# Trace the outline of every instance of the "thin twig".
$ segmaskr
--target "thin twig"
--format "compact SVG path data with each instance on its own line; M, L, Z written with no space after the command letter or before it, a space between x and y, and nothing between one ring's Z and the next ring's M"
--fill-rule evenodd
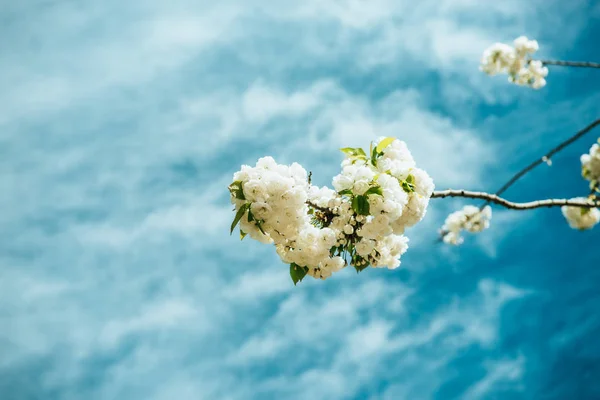
M571 67L594 68L600 68L600 63L588 62L575 62L571 61L549 60L538 60L540 61L545 65L564 66Z
M494 203L510 209L521 210L536 209L534 208L548 207L569 206L576 207L589 208L600 207L600 201L587 201L563 199L551 199L520 203L515 203L500 197L495 194L462 190L446 190L442 191L434 191L431 198L460 197L486 200L486 204Z
M330 212L332 211L325 207L321 207L312 202L308 201L305 203L314 209L320 211L324 213Z
M539 165L546 162L551 159L551 157L586 134L600 124L600 118L599 118L584 128L568 139L564 141L552 149L547 153L534 161L517 173L499 189L494 193L499 196L503 193L519 179L530 171ZM490 204L491 201L487 201L480 207L482 208L486 205Z

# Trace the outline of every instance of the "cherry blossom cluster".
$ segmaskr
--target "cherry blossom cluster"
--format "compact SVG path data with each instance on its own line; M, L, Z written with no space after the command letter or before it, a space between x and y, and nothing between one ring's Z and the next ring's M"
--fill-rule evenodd
M563 215L572 229L585 230L590 229L600 222L600 210L597 208L585 208L577 207L563 206L561 209ZM575 200L585 201L587 198L580 197L572 199Z
M370 266L394 269L400 265L400 257L408 248L408 239L404 234L406 228L414 225L424 217L434 186L433 181L425 171L416 167L415 161L405 143L394 138L381 138L372 144L368 156L362 148L342 148L346 156L341 165L341 173L333 178L334 189L312 185L306 170L296 163L289 166L277 164L272 157L260 158L255 167L245 166L235 173L229 189L236 213L231 231L239 224L241 238L248 236L263 243L273 243L280 259L290 266L290 274L295 284L307 275L323 279L351 264L358 272Z
M590 187L592 188L598 185L600 181L600 139L598 139L598 143L593 144L590 149L589 153L581 156L582 174L584 178L590 181Z
M597 143L592 145L588 154L581 155L582 172L582 176L586 179L590 181L590 185L591 193L587 198L579 197L572 199L582 201L589 200L594 201L599 198L598 193L600 193L600 138ZM574 229L583 230L591 229L600 222L600 210L597 208L583 208L564 206L561 209L563 215L566 219L570 227Z
M490 206L486 206L481 209L478 207L471 205L466 205L460 210L453 212L447 217L441 230L444 242L448 244L459 245L463 243L464 239L461 235L462 230L472 233L478 233L488 228L489 228L492 215L492 211Z
M507 73L509 82L519 85L531 87L535 89L539 89L546 85L546 78L548 70L541 61L533 60L527 58L539 49L537 40L529 40L526 36L521 36L513 41L513 46L501 43L495 43L484 51L481 61L480 70L491 76L501 73Z

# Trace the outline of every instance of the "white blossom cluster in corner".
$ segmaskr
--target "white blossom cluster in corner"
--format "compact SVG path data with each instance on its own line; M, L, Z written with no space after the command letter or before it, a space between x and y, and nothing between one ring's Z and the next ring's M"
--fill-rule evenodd
M590 149L589 153L581 156L582 174L584 178L590 181L590 187L592 188L597 185L600 181L600 139L598 139L598 143L593 144Z
M492 216L492 211L490 206L486 206L482 209L472 205L466 205L461 209L450 214L446 219L441 231L444 243L455 245L463 244L464 238L460 235L463 230L473 233L481 232L489 227Z
M548 69L544 67L541 61L533 60L527 58L539 49L537 40L529 40L526 36L521 36L513 41L513 46L501 43L495 43L484 51L481 62L480 70L491 76L501 73L507 73L509 82L519 85L531 87L535 89L539 89L546 85L546 77L548 73Z
M584 208L580 207L562 206L561 210L569 225L572 229L585 230L590 229L600 222L600 210L597 208ZM588 199L581 197L571 199L574 200L584 201Z
M596 201L600 199L598 195L600 192L600 138L597 143L592 145L588 154L581 155L582 172L582 176L590 182L591 193L587 198L579 197L572 199L579 201ZM563 206L561 209L563 215L566 219L570 227L574 229L583 230L591 229L600 222L600 210L597 208L585 208L579 207Z
M424 217L434 186L433 181L426 172L418 168L405 143L394 138L381 138L372 145L368 155L360 148L342 148L346 156L341 165L342 172L333 178L333 188L312 186L304 168L295 163L290 166L277 164L271 157L260 158L255 167L245 166L235 173L229 189L236 213L231 229L232 233L239 222L241 239L247 235L261 242L274 244L278 255L283 262L290 265L290 274L295 284L308 274L316 278L325 279L350 264L358 271L371 267L397 268L400 264L400 256L408 249L408 239L404 234L405 229L417 223Z

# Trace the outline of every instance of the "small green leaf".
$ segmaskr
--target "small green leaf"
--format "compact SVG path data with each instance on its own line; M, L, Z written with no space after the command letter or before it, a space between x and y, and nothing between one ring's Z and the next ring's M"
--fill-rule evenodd
M376 148L373 148L371 152L371 162L373 166L377 166L377 159L380 154L378 153Z
M410 183L408 184L413 184L415 183L415 179L413 175L411 174L409 174L406 179L406 182Z
M413 193L415 190L414 185L411 184L405 181L402 181L401 185L403 190L407 193Z
M370 213L370 205L368 201L368 197L363 195L361 201L362 202L361 207L362 215L369 215Z
M364 264L366 265L359 265L361 266L354 265L355 270L356 268L357 273L360 273L361 272L369 266L369 264Z
M352 156L350 157L351 163L354 164L360 160L364 161L368 160L367 159L366 155L364 155L360 154L362 155L358 155Z
M293 281L294 285L295 285L303 279L306 275L308 271L308 267L302 267L294 263L290 264L290 275Z
M247 235L247 233L240 229L240 240L243 240Z
M382 186L374 186L370 188L365 192L365 196L367 196L373 194L383 196L383 191L381 187Z
M245 197L243 191L243 182L241 181L235 181L229 185L228 188L231 194L237 199L245 200Z
M339 195L344 195L351 196L353 194L351 189L345 189L343 190L338 192Z
M377 152L380 153L393 142L393 141L397 139L393 137L388 137L379 142L379 143L376 148Z
M265 231L264 231L262 226L262 222L257 220L256 223L256 225L263 235L266 235Z
M245 212L250 209L249 208L250 204L246 203L247 204L242 205L236 214L233 221L231 226L230 233L231 234L243 216Z
M369 267L370 264L363 258L361 256L355 255L351 258L351 263L357 272L358 273ZM365 262L365 264L364 265L361 263ZM358 265L359 262L362 265Z
M352 198L351 205L352 209L355 213L360 215L359 201L358 198L360 196L356 196Z
M352 208L356 214L361 215L369 215L370 207L368 200L368 197L365 195L358 195L360 196L355 196L352 200Z
M411 180L414 182L414 177L411 175L409 175L406 180L402 180L398 179L398 181L402 188L406 193L411 193L415 192L415 187L414 183L411 183L408 181Z
M591 211L591 208L589 208L581 207L580 210L581 215L583 216L587 214Z
M227 187L231 190L236 189L240 189L242 186L242 181L234 181Z
M351 242L350 241L347 245L347 249L350 254L353 254L355 249L354 244Z
M248 207L248 222L252 222L256 219L255 218L251 210L250 205Z
M363 149L361 148L355 148L348 147L344 148L341 148L340 151L351 157L357 157L355 156L361 157L361 156L365 158L366 160L366 155Z

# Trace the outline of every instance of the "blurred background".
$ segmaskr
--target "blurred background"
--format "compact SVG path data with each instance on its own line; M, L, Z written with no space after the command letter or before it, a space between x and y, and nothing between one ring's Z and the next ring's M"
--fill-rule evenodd
M600 116L600 70L550 68L547 86L539 91L508 84L505 76L490 78L477 70L481 54L488 45L525 35L540 42L539 58L599 62L600 5L593 1L349 0L270 1L266 0L172 1L0 0L0 345L0 398L4 400L58 399L600 399L600 228L585 232L571 230L557 208L522 212L495 209L491 228L454 249L435 241L446 214L473 201L434 198L424 221L409 231L410 248L398 270L343 271L325 282L308 278L295 287L272 247L228 235L233 215L226 186L241 164L254 164L259 157L270 154L280 163L300 162L320 185L330 185L342 158L339 147L364 146L379 136L395 136L407 142L418 164L432 175L438 189L455 188L494 191L517 170ZM579 158L600 135L597 130L530 174L505 194L512 201L587 195L587 182L580 177Z

